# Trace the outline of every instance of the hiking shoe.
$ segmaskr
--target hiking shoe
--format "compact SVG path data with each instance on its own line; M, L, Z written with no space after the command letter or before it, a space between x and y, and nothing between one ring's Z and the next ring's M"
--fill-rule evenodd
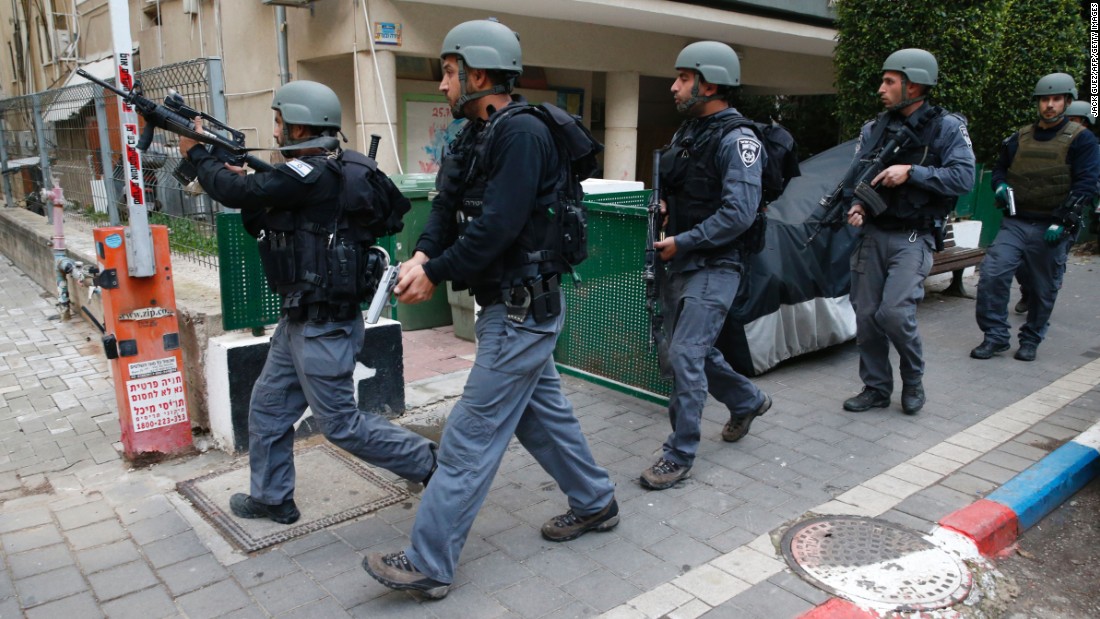
M890 396L870 387L865 387L860 393L853 397L846 400L843 405L844 409L851 412L863 412L873 408L887 408L890 404Z
M1014 307L1014 312L1017 314L1026 314L1028 310L1028 304L1026 299L1020 299Z
M908 415L915 415L922 408L926 401L925 394L922 383L918 383L911 385L903 385L901 399L903 412Z
M753 412L743 415L731 415L731 419L723 428L721 436L724 442L737 442L747 434L754 419L762 415L768 411L772 405L772 400L768 394L764 393L765 398L762 404Z
M238 492L230 497L230 508L233 514L241 518L251 519L266 518L280 524L292 524L300 518L300 513L293 500L289 499L278 505L269 505L258 502L249 495Z
M589 531L603 532L611 530L619 523L618 508L617 501L613 498L607 506L595 514L588 516L579 516L571 509L562 515L556 516L544 524L541 529L541 534L547 541L562 542L575 539Z
M973 349L970 353L971 358L984 360L989 359L995 354L1006 351L1010 348L1009 343L996 343L987 338L978 346Z
M369 553L362 563L363 568L377 581L387 587L397 590L410 590L421 594L431 599L441 599L448 595L450 584L438 582L424 575L413 566L403 551L399 551L390 554L374 553Z
M691 466L680 465L660 457L654 465L643 472L640 478L640 483L643 487L654 490L661 490L669 488L689 476Z
M1037 352L1037 345L1030 343L1021 343L1014 356L1015 359L1029 362L1035 360Z

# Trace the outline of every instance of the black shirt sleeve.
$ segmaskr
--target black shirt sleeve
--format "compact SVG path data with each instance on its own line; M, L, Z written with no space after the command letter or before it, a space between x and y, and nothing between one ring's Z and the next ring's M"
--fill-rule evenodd
M202 146L198 144L188 152L188 157L196 168L199 182L208 195L218 202L229 208L246 210L263 209L295 208L306 200L311 191L311 185L294 178L297 174L281 163L274 171L244 175L239 175L229 170Z

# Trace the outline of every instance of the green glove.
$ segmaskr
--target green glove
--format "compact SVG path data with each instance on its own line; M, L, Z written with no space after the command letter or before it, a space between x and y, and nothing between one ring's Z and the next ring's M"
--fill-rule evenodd
M1007 183L1001 182L995 190L995 197L1002 208L1007 205L1010 187Z
M1048 245L1053 246L1057 245L1062 240L1065 230L1063 226L1058 224L1052 224L1046 231L1044 234L1044 240Z

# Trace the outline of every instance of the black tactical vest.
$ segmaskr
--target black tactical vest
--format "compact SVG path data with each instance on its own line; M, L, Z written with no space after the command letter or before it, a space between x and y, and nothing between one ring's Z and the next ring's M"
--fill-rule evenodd
M314 168L301 182L315 183L328 170L335 171L341 178L341 204L333 221L325 224L307 218L305 209L268 211L263 217L257 237L259 252L269 287L283 298L282 310L293 318L309 318L350 319L358 310L358 306L372 295L383 266L374 252L367 251L375 242L376 236L367 223L365 211L373 209L373 202L382 199L370 186L364 174L345 169L349 164L337 159L319 155L299 158ZM307 315L305 311L308 306L324 306L321 314Z
M890 188L880 185L874 188L888 205L887 210L876 219L876 223L883 224L893 223L915 228L929 228L933 221L946 217L954 207L958 197L940 195L918 186L914 183L904 183L898 186ZM931 145L940 128L943 117L949 114L942 108L926 104L913 113L933 115L923 125L916 140L898 153L888 164L913 165L937 167L943 163L940 153L934 152ZM897 129L889 125L878 144L873 145L873 150L888 142ZM887 122L896 123L900 129L900 120L888 112L879 116L874 123ZM872 135L877 127L872 126Z
M717 153L723 137L738 126L751 127L753 123L739 114L726 114L719 117L713 115L690 121L683 126L673 138L672 143L660 157L660 176L662 191L668 205L669 215L668 235L675 235L691 229L718 211L720 207L725 173L718 168ZM725 247L705 251L712 252L725 251Z
M436 204L442 204L455 213L454 234L461 238L468 223L482 214L484 196L488 183L495 123L507 122L510 117L519 111L511 105L495 111L487 121L474 120L467 124L455 139L438 177ZM483 271L465 282L452 281L454 290L495 291L520 285L537 276L563 272L566 268L553 253L555 228L549 210L557 203L558 197L553 190L537 197L535 212L531 213L515 242Z

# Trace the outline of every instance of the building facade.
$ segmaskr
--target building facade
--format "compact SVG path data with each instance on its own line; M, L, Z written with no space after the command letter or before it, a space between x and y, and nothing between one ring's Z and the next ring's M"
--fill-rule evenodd
M129 0L131 33L141 70L210 56L223 59L226 121L245 132L249 146L272 147L271 93L286 79L312 79L332 86L343 102L344 131L351 147L365 151L371 134L382 135L379 163L389 172L432 172L451 122L438 90L438 50L445 33L458 22L492 16L518 31L523 42L525 71L519 90L533 101L551 101L580 114L606 144L603 177L613 179L648 178L648 153L666 142L679 122L668 89L674 75L673 62L681 47L703 38L729 42L742 58L744 91L749 94L824 94L833 92L835 34L829 0L675 2L662 0L326 0ZM0 66L0 97L12 97L68 84L75 68L112 55L107 0L10 0L0 3L0 20L9 59Z

